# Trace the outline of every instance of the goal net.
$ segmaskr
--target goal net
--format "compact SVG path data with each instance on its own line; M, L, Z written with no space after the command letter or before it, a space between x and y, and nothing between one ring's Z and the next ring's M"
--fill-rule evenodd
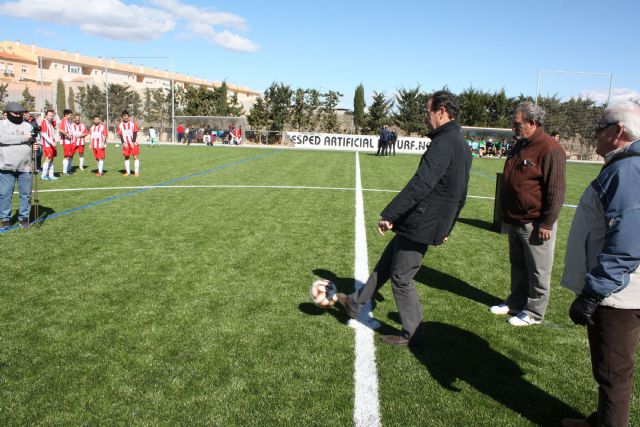
M609 73L601 73L539 70L537 78L536 103L546 111L545 126L546 133L558 132L560 136L560 143L566 149L568 159L583 160L596 160L594 124L606 106L610 102L612 79L613 75Z
M219 116L175 116L175 120L176 130L181 123L186 131L188 127L189 133L185 133L183 142L202 143L208 144L219 143L239 144L245 142L245 131L249 128L248 123L245 117Z

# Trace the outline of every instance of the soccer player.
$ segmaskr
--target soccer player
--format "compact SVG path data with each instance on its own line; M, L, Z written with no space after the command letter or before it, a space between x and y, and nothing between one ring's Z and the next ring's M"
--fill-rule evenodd
M84 154L85 138L88 134L88 131L84 124L80 120L80 115L76 114L74 117L74 121L71 127L74 142L75 142L75 150L79 155L79 170L82 171L84 170Z
M106 126L102 124L99 116L95 116L93 119L93 124L90 129L91 139L91 144L97 164L98 171L95 176L102 176L104 175L103 171L106 148L106 141L108 134Z
M50 109L46 111L45 117L40 125L41 129L40 133L43 146L45 160L42 166L42 173L41 178L43 181L52 180L57 180L58 178L54 176L54 165L53 161L57 154L57 150L55 138L55 128L53 121L54 111Z
M63 174L67 175L71 173L72 167L72 160L75 153L75 145L73 142L71 126L72 115L72 111L66 108L63 113L63 118L61 121L59 131L63 148Z
M122 111L122 121L118 127L118 132L122 145L122 151L125 158L125 171L124 176L130 176L130 156L134 156L134 176L139 176L139 146L135 139L137 139L138 127L134 121L130 121L129 113L126 111Z

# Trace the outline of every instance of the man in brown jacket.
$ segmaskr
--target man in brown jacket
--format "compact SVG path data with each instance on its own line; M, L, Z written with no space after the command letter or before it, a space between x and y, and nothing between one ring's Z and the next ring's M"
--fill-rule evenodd
M565 188L565 170L566 156L562 147L550 136L545 133L542 127L545 113L539 106L529 102L522 102L515 108L513 122L516 142L508 154L504 169L504 185L501 191L501 206L504 221L508 224L509 244L509 255L511 267L511 292L504 303L491 307L491 313L498 315L512 314L509 324L516 326L527 326L541 323L545 314L548 302L556 236L556 223L564 200Z

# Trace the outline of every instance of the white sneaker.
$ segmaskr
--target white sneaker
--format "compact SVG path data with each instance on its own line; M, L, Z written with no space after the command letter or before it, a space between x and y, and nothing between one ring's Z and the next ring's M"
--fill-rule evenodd
M526 312L522 311L515 316L511 317L508 321L510 325L517 326L523 326L536 325L541 323L541 320L536 320L530 317Z
M504 315L509 314L510 309L506 303L501 303L501 304L490 307L490 311L492 314L499 315Z

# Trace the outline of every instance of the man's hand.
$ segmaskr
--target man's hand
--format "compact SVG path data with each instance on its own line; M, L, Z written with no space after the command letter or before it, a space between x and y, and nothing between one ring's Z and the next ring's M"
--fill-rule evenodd
M551 239L552 230L549 230L540 226L538 228L538 238L542 241L547 241Z
M390 230L393 228L393 224L385 219L381 219L379 222L378 227L378 233L384 236L386 231Z
M569 316L574 323L578 325L593 325L594 323L592 317L599 305L597 300L595 298L588 296L583 293L576 298L571 305L569 311Z

